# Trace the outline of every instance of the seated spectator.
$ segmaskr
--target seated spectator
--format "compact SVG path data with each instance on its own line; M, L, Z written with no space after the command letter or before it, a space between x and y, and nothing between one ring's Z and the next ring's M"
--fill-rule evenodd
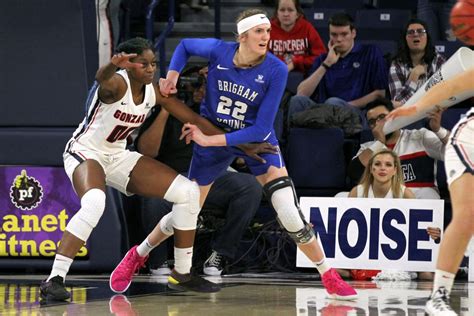
M405 33L401 36L397 53L392 62L390 68L389 85L390 93L394 106L398 107L402 105L438 70L445 61L445 57L436 52L435 48L425 22L417 19L411 19L407 24L405 28Z
M271 29L269 45L269 49L273 54L286 63L289 71L298 71L304 74L310 69L316 57L327 51L318 33L310 22L305 19L303 11L298 0L278 0L276 3L276 9L271 20Z
M374 153L369 160L365 169L362 177L358 185L353 188L349 194L349 197L368 198L388 198L395 199L400 198L411 199L415 198L414 193L404 185L403 174L400 160L397 154L388 149L384 149ZM439 227L428 227L426 231L434 241L439 239L441 231ZM360 270L351 270L350 275L354 278L368 277L375 276L374 273L367 273L362 274ZM418 272L418 279L432 279L434 273L428 272ZM349 274L346 270L344 274Z
M310 76L298 85L297 96L290 99L288 114L288 126L293 114L304 110L317 103L323 103L338 106L346 106L360 110L368 103L379 97L384 97L387 86L387 73L386 64L380 49L373 45L363 45L355 42L356 30L351 16L344 13L339 13L332 16L329 20L329 30L330 40L328 45L329 51L321 55L316 59L310 72Z
M349 197L380 198L415 198L414 193L404 185L403 174L399 157L392 150L384 149L374 153L368 162L359 184L350 191Z
M367 105L367 121L375 140L361 144L361 148L351 162L348 171L350 176L353 181L358 182L373 153L388 148L392 150L400 157L403 174L403 179L405 183L414 193L417 199L439 199L440 197L436 182L436 160L444 160L443 156L445 145L448 140L449 132L440 126L442 110L438 110L430 114L430 119L429 123L431 131L425 128L414 130L400 129L386 135L383 132L383 127L385 123L385 118L393 108L392 102L386 99L377 99Z
M217 230L211 242L212 253L204 264L203 272L208 275L221 275L225 266L226 261L233 259L242 236L259 207L262 194L262 188L253 175L228 171L218 177L212 186L203 206L201 214L211 213L214 217L225 219L224 225ZM192 156L192 145L179 140L183 124L169 114L166 110L154 108L142 127L136 141L137 149L145 155L153 157L170 166L182 174L187 173ZM201 71L199 77L195 68L183 73L180 91L188 89L189 94L181 97L188 99L187 104L198 113L200 104L205 94L205 72ZM142 217L147 235L151 232L159 220L171 211L172 204L163 199L151 198L142 198ZM149 262L152 273L163 274L171 271L162 266L163 261L171 259L165 242L151 252Z

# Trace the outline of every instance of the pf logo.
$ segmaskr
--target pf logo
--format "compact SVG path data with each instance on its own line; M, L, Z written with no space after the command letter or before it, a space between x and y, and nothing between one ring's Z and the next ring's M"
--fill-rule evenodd
M42 200L43 190L39 182L33 177L29 177L23 168L20 175L16 176L10 189L10 193L11 201L16 207L22 210L30 210L36 207Z

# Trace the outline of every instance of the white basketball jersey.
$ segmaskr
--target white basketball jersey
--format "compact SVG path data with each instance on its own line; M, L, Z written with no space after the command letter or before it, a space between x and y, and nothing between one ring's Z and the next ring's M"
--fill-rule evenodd
M66 152L73 153L82 149L87 149L97 151L106 154L114 154L124 150L126 147L127 137L137 128L143 123L149 111L156 104L156 99L153 84L146 85L143 102L137 105L134 103L128 76L126 70L121 70L116 73L120 75L125 79L128 88L123 98L114 103L110 104L103 103L98 96L98 89L99 85L96 82L90 91L86 102L87 110L87 115L78 127L69 141L66 146Z

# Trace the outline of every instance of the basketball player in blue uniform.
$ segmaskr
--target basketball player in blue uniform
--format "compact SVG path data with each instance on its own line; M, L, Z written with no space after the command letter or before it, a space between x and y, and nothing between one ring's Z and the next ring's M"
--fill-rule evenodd
M166 79L160 79L160 90L164 97L177 92L176 86L180 72L191 55L203 57L209 60L209 67L206 98L201 105L201 115L226 132L225 134L205 134L195 125L187 122L183 128L183 137L196 143L188 176L199 184L201 192L201 200L205 198L213 182L227 167L235 157L242 157L259 182L263 185L266 196L276 211L278 220L298 246L315 265L322 276L323 283L331 298L346 300L355 299L357 295L354 289L341 279L336 270L331 268L325 260L324 254L315 237L313 229L304 219L301 213L293 184L288 175L281 153L261 155L265 162L261 163L244 156L235 146L246 143L267 141L276 146L278 145L273 128L273 123L286 85L287 75L287 66L267 51L267 45L270 38L270 22L262 10L252 9L243 12L237 19L238 43L225 42L215 39L183 39L174 52ZM193 115L184 107L165 106L172 115L186 123ZM171 276L169 283L176 283Z
M163 224L163 231L175 232L175 272L173 276L179 281L183 289L205 292L214 292L220 290L219 286L190 273L196 223L200 207L198 186L172 169L152 158L126 150L126 138L135 128L139 127L152 107L162 103L182 103L173 98L162 98L156 85L152 83L156 69L156 60L152 45L145 39L135 38L122 43L118 48L121 53L115 54L109 63L98 70L96 75L97 83L93 86L87 101L90 106L86 117L67 144L64 154L64 167L81 202L81 208L68 223L57 252L50 275L40 286L41 298L48 300L67 300L70 296L64 286L64 281L75 256L87 240L103 214L105 207L105 186L109 185L128 195L139 194L144 196L164 198L173 203L173 211L169 214L170 223ZM149 252L160 243L153 234L141 244L132 248L122 261L121 269L115 269L110 283L111 289L117 292L124 292L129 286L134 272L144 264ZM202 117L201 122L212 130L219 130Z
M453 217L442 238L437 262L432 294L426 304L425 309L427 315L438 316L436 315L451 316L457 315L450 305L449 299L455 276L458 270L468 244L474 234L474 197L473 193L474 183L474 108L470 108L465 117L461 118L452 130L446 147L444 160L452 207ZM411 106L403 106L394 110L386 118L391 119L401 116L408 116L423 112L440 103L454 96L474 91L474 68L471 68L448 80L441 82L432 88L417 102Z

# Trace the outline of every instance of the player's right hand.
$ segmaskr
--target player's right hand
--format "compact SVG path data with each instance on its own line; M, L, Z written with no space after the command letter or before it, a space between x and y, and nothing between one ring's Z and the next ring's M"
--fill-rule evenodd
M138 68L142 67L142 63L134 63L130 61L130 59L135 57L138 55L134 53L133 54L129 54L122 52L113 55L110 62L116 66L122 69Z
M176 94L177 93L177 89L175 84L172 80L164 78L160 78L159 80L159 84L160 92L164 97L168 97L172 94Z
M251 143L241 144L237 146L240 149L247 155L252 158L262 163L266 163L265 159L264 159L258 155L264 153L273 154L277 154L278 152L278 147L274 146L267 142L263 142L265 143Z
M331 66L336 63L339 59L340 57L340 53L337 52L338 45L336 44L332 44L334 43L330 40L328 43L328 46L329 50L326 58L324 62L326 64L329 66Z

